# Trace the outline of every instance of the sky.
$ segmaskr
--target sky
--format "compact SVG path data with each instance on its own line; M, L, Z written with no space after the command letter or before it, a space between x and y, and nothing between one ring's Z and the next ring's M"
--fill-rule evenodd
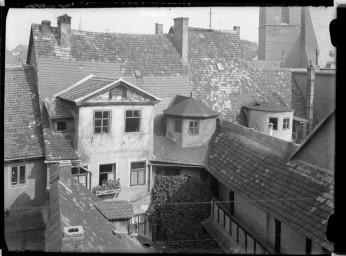
M155 23L159 23L163 24L163 32L167 34L169 29L174 23L173 18L182 17L189 17L189 27L209 28L210 20L210 7L193 7L171 8L146 8L120 8L56 9L9 9L6 22L6 49L11 50L20 44L29 45L30 28L32 23L41 24L42 20L50 20L53 27L57 27L57 17L65 13L72 17L71 22L72 29L78 29L81 21L82 30L86 31L103 32L130 33L141 34L155 34ZM255 42L258 41L259 7L212 7L211 29L232 30L234 26L240 26L240 38Z

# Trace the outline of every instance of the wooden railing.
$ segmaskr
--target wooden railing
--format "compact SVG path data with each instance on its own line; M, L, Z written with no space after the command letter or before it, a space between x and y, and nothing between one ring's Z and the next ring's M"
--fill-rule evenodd
M247 253L254 254L269 254L273 253L272 249L268 248L268 246L265 246L263 242L260 242L258 238L256 238L250 233L248 229L243 226L235 217L230 215L229 211L221 204L220 205L215 197L211 197L211 216L215 222L219 224L229 236L231 236L233 241L240 245Z

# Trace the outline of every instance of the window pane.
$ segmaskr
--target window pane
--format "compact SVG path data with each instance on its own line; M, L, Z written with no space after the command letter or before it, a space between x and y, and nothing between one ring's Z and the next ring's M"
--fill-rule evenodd
M114 164L108 164L106 165L100 165L100 173L112 172L113 170L112 165Z
M126 117L132 117L133 115L133 111L131 110L127 110L126 113Z
M76 174L80 173L78 171L78 167L73 167L72 170L71 170L73 175Z
M112 172L113 173L108 173L107 175L107 179L110 180L114 180L114 173Z
M20 166L20 183L23 184L25 183L25 166Z
M139 131L139 127L140 119L138 118L133 118L129 119L126 119L126 130L124 131L129 132L137 132Z
M134 117L140 117L140 111L139 110L135 110L134 113Z
M102 132L107 133L108 133L108 127L103 127Z
M137 183L138 174L137 171L131 171L131 185L136 185Z
M103 111L103 118L109 118L109 111Z
M102 118L102 112L100 111L95 111L95 118Z
M95 120L95 126L101 126L101 120Z
M108 121L110 120L106 119L108 120L103 120L102 124L103 122L103 126L108 126Z
M99 185L102 185L103 182L107 181L107 173L100 173L99 178Z
M95 127L95 133L101 133L101 127Z
M57 122L57 131L65 131L66 129L66 122Z
M139 162L135 163L131 163L131 169L136 169L145 168L145 162Z
M145 170L141 170L143 171L139 171L139 184L145 184Z
M17 171L17 167L12 167L12 176L11 181L12 185L18 184L17 183L17 176L18 178L17 174L18 176Z

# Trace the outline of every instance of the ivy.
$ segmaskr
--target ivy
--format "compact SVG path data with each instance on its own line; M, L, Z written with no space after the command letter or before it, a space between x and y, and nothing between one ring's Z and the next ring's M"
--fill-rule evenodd
M178 241L173 245L177 248L195 247L204 242L203 241L197 242L207 236L200 223L202 221L209 217L211 209L210 200L210 191L207 183L194 178L180 175L172 176L164 176L160 175L155 178L155 184L152 190L152 201L147 212L147 216L152 225L161 225L161 230L168 241Z

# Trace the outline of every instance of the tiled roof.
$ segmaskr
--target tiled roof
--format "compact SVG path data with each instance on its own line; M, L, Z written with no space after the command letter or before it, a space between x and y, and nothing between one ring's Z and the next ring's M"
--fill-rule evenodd
M239 122L239 118L240 108L245 105L257 100L261 101L270 98L274 98L276 102L295 109L295 115L304 115L305 101L297 85L292 80L292 75L289 69L252 69L247 67L247 63L242 57L242 51L238 36L230 33L214 31L198 31L193 29L189 29L189 49L188 54L190 69L190 79L193 85L194 95L196 95L196 99L201 101L216 111L220 113L222 118L234 122ZM224 70L219 71L217 67L218 62L222 64ZM199 34L204 34L204 39L200 38Z
M254 110L266 111L271 112L290 112L294 110L292 109L287 107L276 103L260 102L253 102L242 107Z
M4 91L5 95L4 100L4 159L9 159L22 158L39 157L44 155L42 128L36 80L36 75L32 66L24 66L26 67L6 68L5 71L5 87Z
M172 97L168 98L163 98L161 102L160 102L154 106L154 135L159 136L165 136L165 132L164 134L165 129L163 121L163 115L164 117L163 111L169 107L173 99Z
M230 187L237 193L241 194L245 199L250 200L261 210L269 213L275 218L281 221L300 233L303 233L312 240L316 241L327 249L332 250L333 246L326 240L325 233L328 219L334 210L333 196L334 184L334 177L326 172L315 166L310 165L301 161L292 161L287 164L285 160L271 152L271 150L265 146L240 135L231 132L227 133L218 132L212 140L210 144L210 149L207 164L208 171L213 175L222 183Z
M122 200L118 200L116 201L112 200L110 201L105 201L97 202L95 206L108 220L127 219L131 218L134 214L133 206L128 201Z
M219 114L204 104L197 100L193 98L189 97L173 105L163 112L167 115L171 115L185 117L200 117L204 118L209 117L215 117L219 115Z
M57 252L61 251L63 232L63 227L72 226L83 226L84 234L84 252L144 252L145 250L138 244L126 235L123 235L121 239L112 233L112 225L106 219L97 209L94 204L100 200L83 185L76 180L71 176L71 190L63 182L59 181L59 177L58 173L62 172L61 168L71 168L65 166L63 167L55 165L51 168L50 175L50 216L47 224L46 239L46 251L50 251Z
M158 136L154 135L154 154L155 156L153 160L156 161L171 163L184 164L201 166L204 165L204 161L207 153L208 145L209 140L204 144L200 146L188 147L183 147L162 136Z
M46 98L44 101L45 106L48 112L50 118L54 119L63 118L73 118L73 116L70 111L70 104L67 102L60 99L56 97L52 98Z
M43 132L45 147L45 156L47 161L73 160L75 160L79 158L73 146L73 136L69 134L61 133L54 133L51 128L48 119L48 114L47 110L44 105L42 108L42 120Z

